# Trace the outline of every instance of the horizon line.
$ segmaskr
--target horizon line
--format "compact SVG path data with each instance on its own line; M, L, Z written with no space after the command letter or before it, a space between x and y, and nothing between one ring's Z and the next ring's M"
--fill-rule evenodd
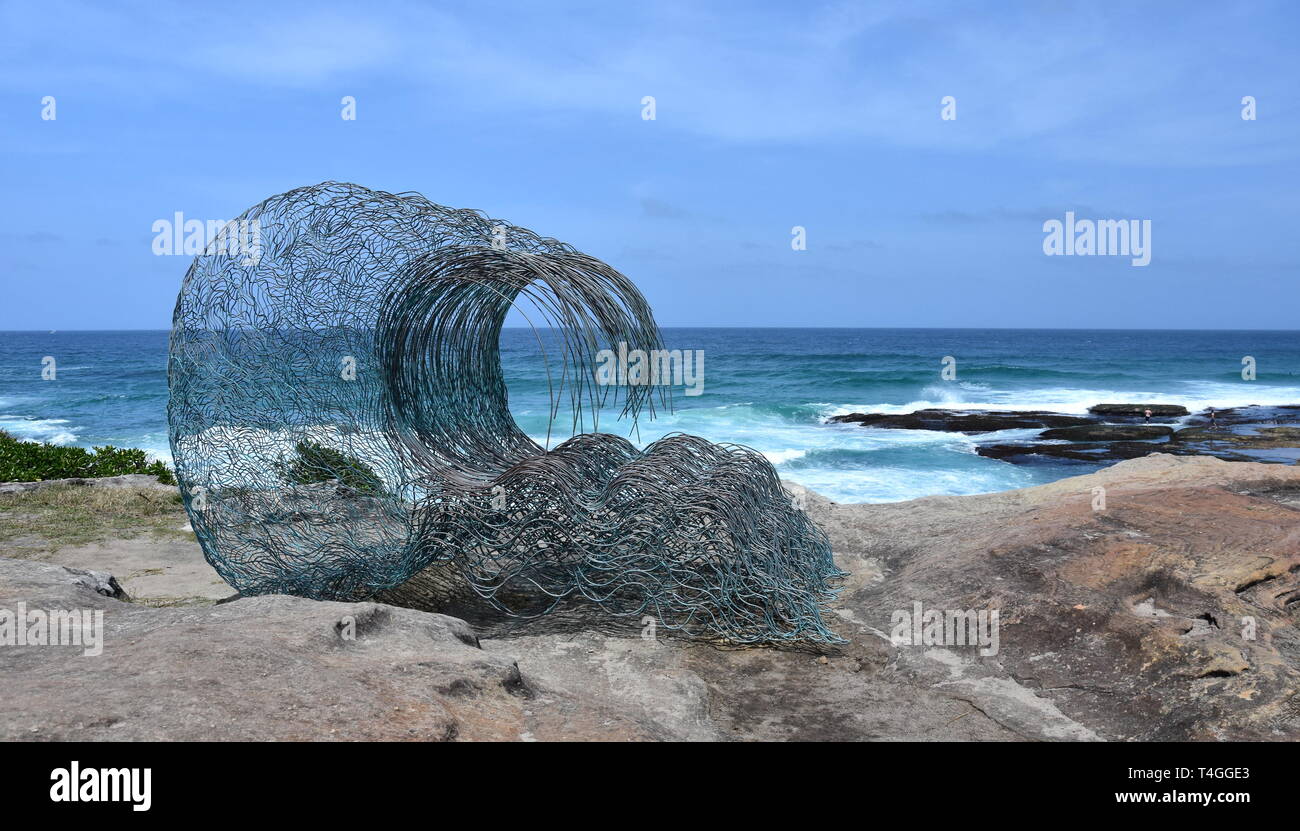
M742 329L795 330L846 330L879 331L903 330L918 331L1024 331L1125 332L1263 332L1300 333L1300 328L1287 329L1267 328L1240 328L1222 327L1210 328L1188 327L1089 327L1073 326L1069 327L1001 326L864 326L768 324L758 325L736 324L668 324L657 327L662 330L671 329ZM170 332L172 328L136 328L0 329L0 334L52 334L61 332L78 333L141 332ZM503 330L557 330L561 327L503 326Z

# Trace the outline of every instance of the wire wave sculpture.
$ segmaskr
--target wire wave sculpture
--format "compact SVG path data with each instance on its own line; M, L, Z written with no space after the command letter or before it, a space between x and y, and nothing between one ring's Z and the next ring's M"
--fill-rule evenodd
M426 585L460 586L508 615L540 616L565 600L591 601L613 615L654 617L659 627L732 642L838 641L821 618L838 576L827 538L786 495L772 466L756 451L676 433L639 449L626 438L598 431L600 409L609 405L632 422L666 402L662 387L601 385L595 373L598 350L625 342L629 349L662 349L661 336L644 297L619 271L562 243L472 211L443 208L416 194L391 194L331 181L269 198L226 227L260 231L259 250L231 252L216 244L194 259L178 297L169 351L169 437L184 503L206 559L241 594L285 593L319 599L362 600L421 576ZM547 361L553 420L567 398L574 436L549 450L520 430L510 413L498 342L509 310L525 300L541 314L533 329Z

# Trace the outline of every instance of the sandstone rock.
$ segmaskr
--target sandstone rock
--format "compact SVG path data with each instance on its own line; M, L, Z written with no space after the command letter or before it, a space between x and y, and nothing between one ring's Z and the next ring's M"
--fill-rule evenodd
M110 477L72 478L39 481L33 482L0 482L0 493L20 493L60 485L85 486L104 488L143 488L178 493L176 485L163 485L156 476L144 474L130 474Z
M938 690L984 688L984 712L1024 736L1031 707L1039 707L1039 737L1139 740L1265 739L1293 741L1300 737L1300 636L1295 627L1300 593L1300 468L1225 462L1213 458L1152 455L1094 473L1024 490L967 497L936 497L886 505L828 507L819 518L843 553L851 546L874 553L884 565L884 579L845 593L839 602L866 631L883 629L893 612L920 600L934 609L1000 609L1002 646L996 658L983 658L969 649L906 647L897 649L897 668ZM1002 705L1013 707L1018 695L1030 695L1013 715L988 709L996 692ZM1055 713L1077 726L1056 722ZM1148 606L1163 614L1140 614Z
M110 573L136 603L165 606L205 604L230 596L234 591L212 568L204 559L191 530L188 537L152 535L146 541L139 538L113 539L60 547L55 551L40 555L43 561L67 567L71 570L90 569Z
M64 568L72 577L74 584L91 590L103 596L123 601L130 601L130 597L118 582L114 576L105 572L66 567Z
M6 702L0 721L0 740L180 740L417 739L421 740L554 738L589 739L667 739L684 737L669 727L610 707L581 693L555 692L525 679L511 656L483 651L470 627L458 619L370 603L333 603L270 595L204 607L154 608L120 602L87 585L86 574L45 563L0 559L0 608L57 609L103 610L104 652L94 657L73 646L0 646L0 695Z
M332 603L285 597L243 598L217 605L154 609L110 598L111 583L50 564L0 559L0 608L102 608L108 636L100 658L62 647L0 647L0 739L734 739L1105 740L1300 739L1300 637L1296 628L1300 591L1300 468L1158 454L1036 488L975 496L930 498L883 505L838 505L800 486L809 515L827 530L846 578L830 619L848 644L816 650L773 648L722 649L669 637L581 628L543 619L487 639L456 618L377 603ZM920 601L927 609L1000 611L999 649L993 656L956 644L906 645L891 643L892 616Z

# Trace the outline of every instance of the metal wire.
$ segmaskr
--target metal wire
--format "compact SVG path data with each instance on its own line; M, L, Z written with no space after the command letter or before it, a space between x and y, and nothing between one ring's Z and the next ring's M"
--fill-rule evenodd
M662 386L600 386L594 369L598 350L625 342L631 350L663 348L650 308L635 286L615 269L562 243L474 212L437 206L417 194L396 195L330 182L272 197L235 220L259 225L262 249L256 259L212 250L194 259L177 300L169 357L169 434L182 495L206 557L220 575L243 594L285 593L324 599L361 599L406 583L422 571L426 586L457 584L508 615L544 615L562 601L586 600L617 616L653 616L664 629L737 642L838 641L821 617L839 573L825 535L792 505L771 465L754 450L683 435L668 436L639 451L629 440L599 431L599 410L611 404L634 424L642 412L652 417ZM521 302L539 311L539 344L559 367L548 375L553 419L567 400L574 437L549 450L525 435L510 414L499 343L507 312Z

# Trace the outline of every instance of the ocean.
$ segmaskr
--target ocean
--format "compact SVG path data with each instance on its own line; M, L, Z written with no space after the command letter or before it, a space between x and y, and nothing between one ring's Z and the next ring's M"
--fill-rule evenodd
M829 416L857 412L905 413L920 408L1037 409L1077 414L1102 401L1182 404L1192 411L1252 404L1300 404L1300 331L665 328L663 332L667 348L704 351L702 395L690 397L674 389L672 413L660 411L635 434L611 412L601 415L601 428L643 444L672 431L753 447L771 460L781 474L841 502L889 502L929 495L981 493L1040 484L1095 469L1088 463L1052 461L1019 466L975 454L977 444L1026 438L1037 431L1015 430L979 435L871 428L824 423ZM0 428L25 439L83 446L139 447L170 461L166 420L168 331L0 332ZM506 329L502 335L502 358L516 421L529 434L545 444L549 417L545 362L529 329ZM563 412L551 426L551 446L567 435L568 418ZM945 356L955 359L955 380L941 378ZM1255 380L1243 380L1243 359L1254 358ZM45 357L54 357L55 379L44 380Z

